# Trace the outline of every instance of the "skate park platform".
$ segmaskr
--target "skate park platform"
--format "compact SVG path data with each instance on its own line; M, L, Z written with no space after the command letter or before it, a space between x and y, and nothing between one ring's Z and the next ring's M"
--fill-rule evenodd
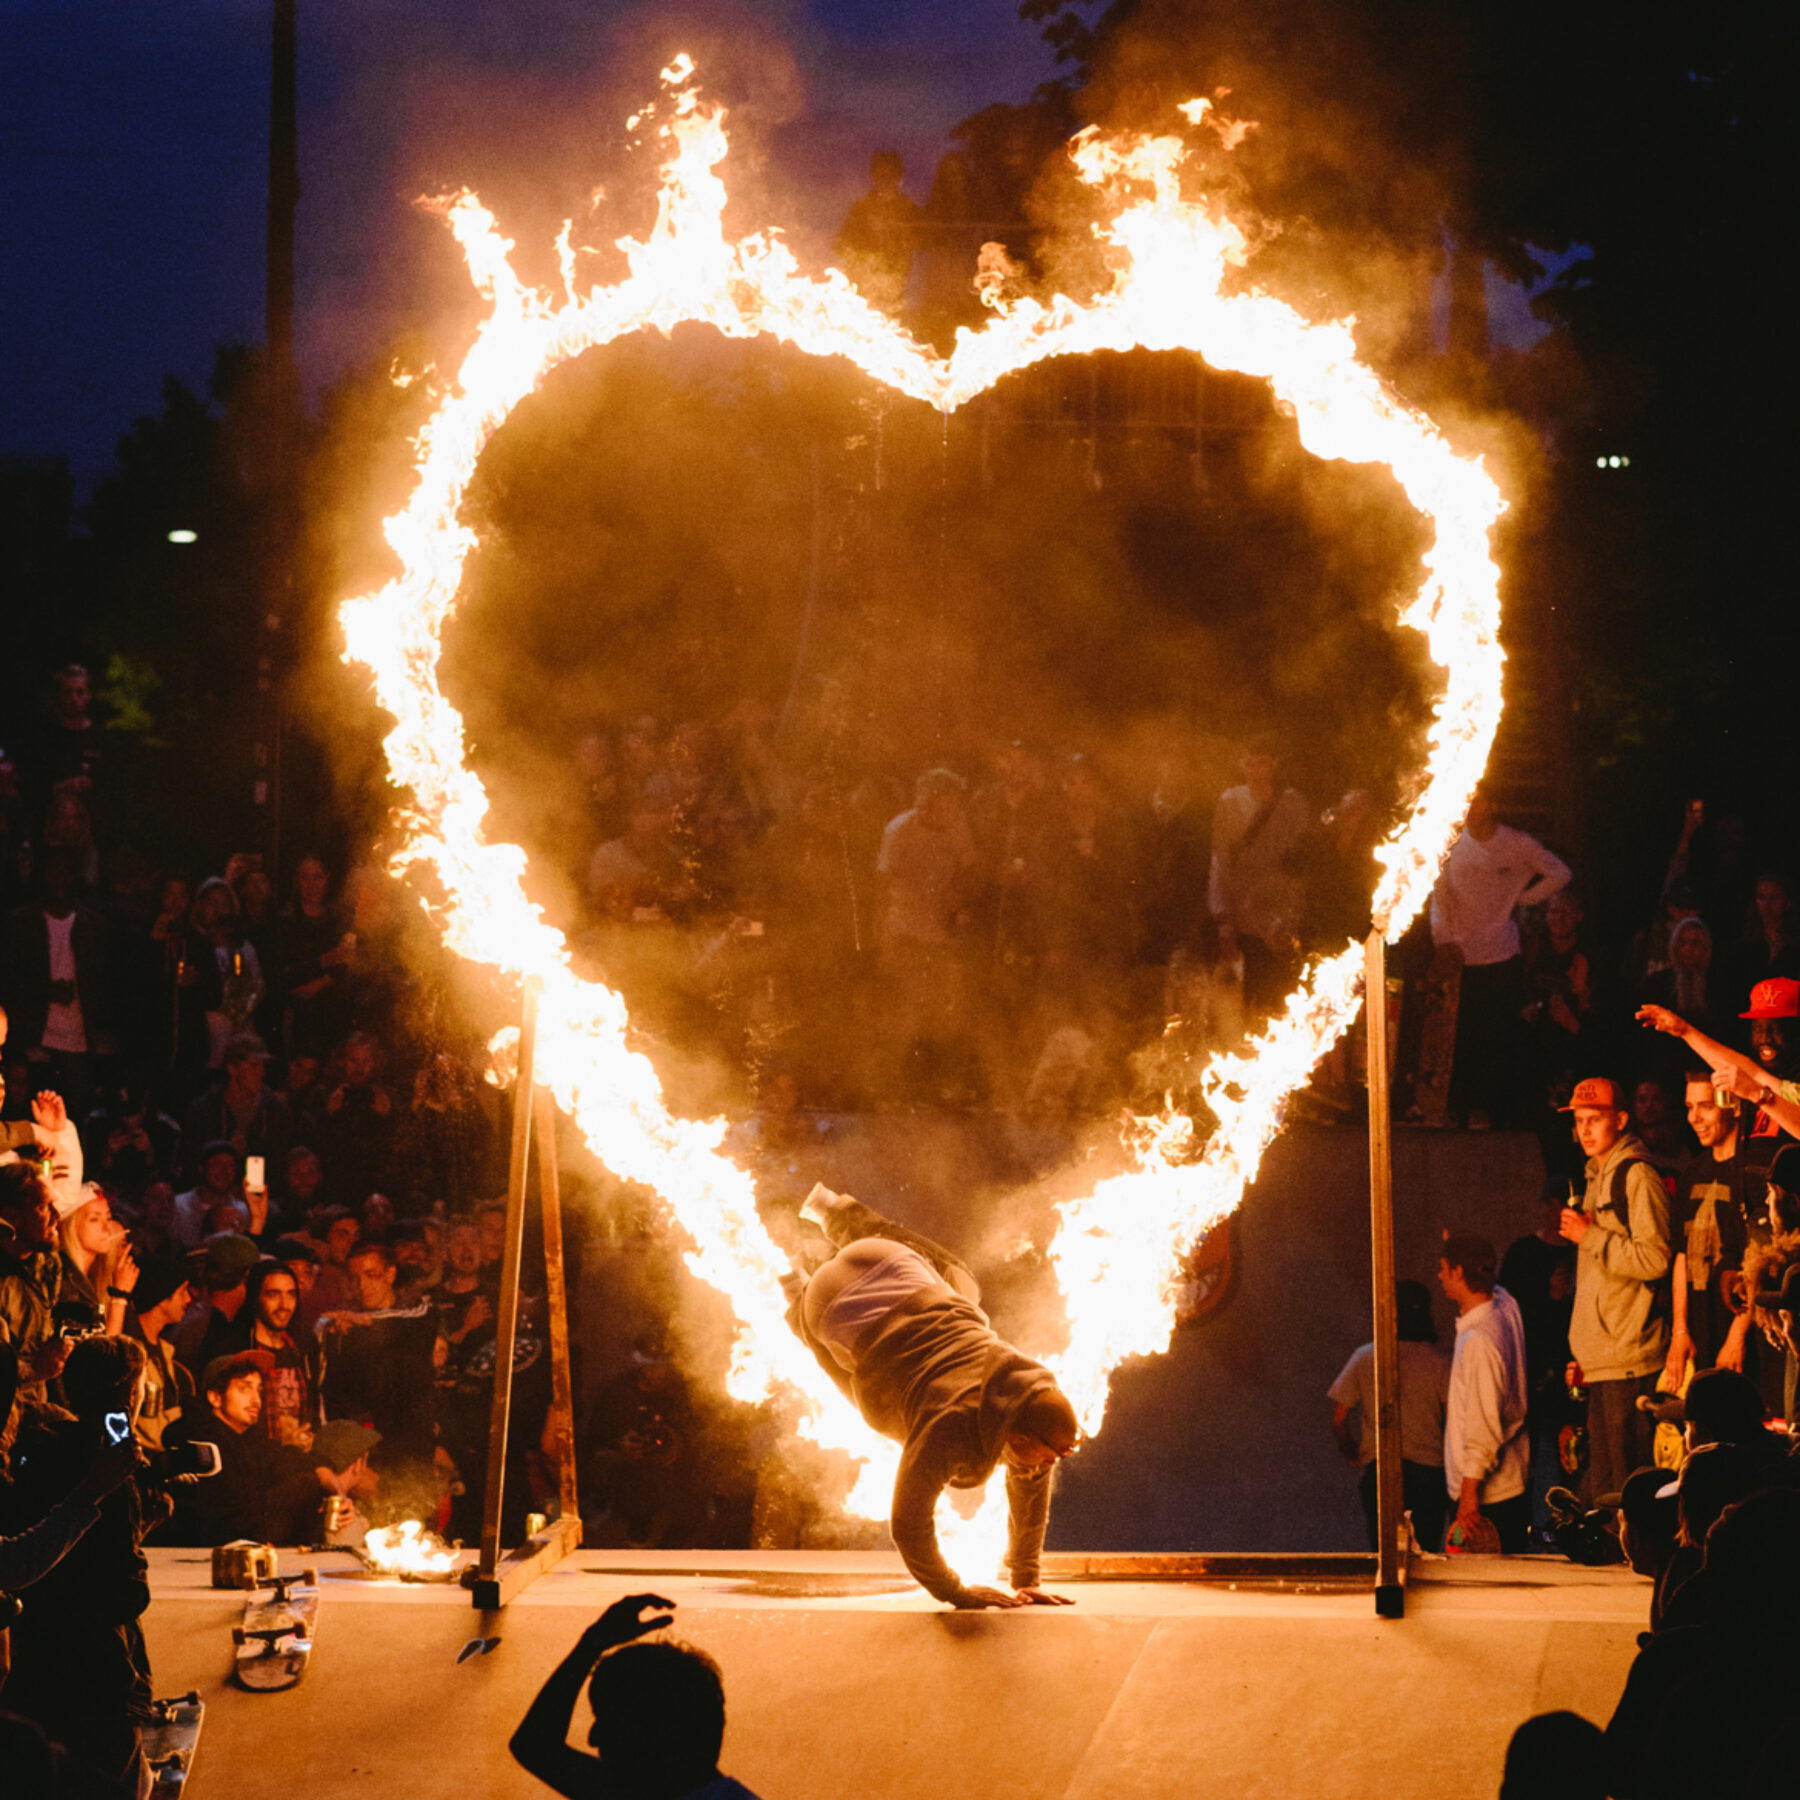
M159 1695L197 1688L208 1704L191 1800L331 1800L392 1794L414 1800L508 1799L548 1793L510 1762L505 1743L540 1685L591 1620L620 1596L652 1590L676 1602L676 1633L712 1653L723 1670L729 1713L722 1766L767 1800L1135 1800L1215 1794L1235 1800L1486 1800L1497 1792L1507 1738L1532 1713L1565 1707L1603 1724L1617 1700L1649 1608L1650 1584L1620 1569L1583 1569L1553 1558L1414 1560L1404 1620L1376 1619L1369 1576L1322 1558L1313 1575L1279 1578L1250 1558L1207 1580L1170 1578L1172 1559L1051 1557L1045 1583L1075 1598L1075 1607L955 1615L913 1587L890 1552L577 1552L499 1613L479 1614L459 1587L367 1580L345 1554L308 1558L323 1578L320 1618L309 1673L290 1693L244 1693L227 1684L243 1595L211 1589L205 1551L152 1550L153 1603L144 1619ZM472 1636L499 1638L491 1653L455 1660ZM585 1700L576 1709L576 1741L586 1734Z

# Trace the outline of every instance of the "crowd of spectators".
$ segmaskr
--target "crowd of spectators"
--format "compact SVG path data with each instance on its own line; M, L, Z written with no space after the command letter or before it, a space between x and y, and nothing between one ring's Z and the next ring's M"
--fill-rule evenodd
M227 844L180 868L135 841L108 788L108 746L82 669L70 667L0 756L0 1036L6 1092L0 1164L0 1333L9 1388L0 1434L7 1583L54 1577L92 1600L16 1628L8 1703L61 1741L123 1744L71 1717L53 1671L75 1656L112 1672L89 1686L113 1723L144 1697L142 1544L356 1537L372 1518L421 1517L451 1536L473 1537L485 1475L504 1185L504 1113L442 991L423 918L381 869L303 853L284 871ZM1169 1094L1195 1105L1197 1070L1279 1006L1307 956L1366 932L1381 809L1359 790L1322 809L1286 778L1274 743L1242 744L1222 789L1194 754L1115 764L1017 739L916 772L778 747L770 716L746 705L722 727L644 718L576 745L554 845L575 897L566 917L578 955L625 990L641 1030L708 1068L708 1100L781 1109L990 1108L1061 1122ZM1403 947L1396 1111L1419 1128L1535 1129L1548 1171L1543 1227L1505 1254L1470 1233L1447 1242L1440 1279L1460 1318L1454 1359L1432 1345L1429 1296L1405 1295L1407 1495L1421 1536L1518 1549L1550 1527L1552 1486L1606 1502L1653 1460L1656 1421L1714 1370L1750 1386L1763 1419L1794 1422L1800 1216L1800 970L1788 881L1747 863L1740 837L1690 807L1659 892L1627 945L1597 940L1569 866L1478 795L1422 922ZM641 1332L583 1420L588 1473L628 1541L674 1543L747 1530L749 1500L705 1442L718 1434L662 1335ZM513 1358L520 1407L507 1483L513 1528L547 1494L547 1359L530 1295ZM1328 1125L1363 1105L1354 1052L1325 1062L1295 1108ZM1353 1364L1333 1391L1341 1443L1366 1464L1366 1367ZM124 1465L106 1423L123 1413L145 1461Z

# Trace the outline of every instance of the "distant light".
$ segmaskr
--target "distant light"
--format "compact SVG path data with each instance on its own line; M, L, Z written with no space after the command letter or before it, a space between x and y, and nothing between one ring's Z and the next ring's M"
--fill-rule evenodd
M1604 469L1608 466L1607 459L1605 456L1601 456L1596 459L1596 467Z
M1628 456L1620 457L1621 466L1626 467L1630 467L1630 459Z
M1608 458L1608 466L1615 469L1621 467L1621 458L1615 455Z
M167 540L170 544L181 545L190 545L197 542L197 533L190 529L179 528L168 531Z

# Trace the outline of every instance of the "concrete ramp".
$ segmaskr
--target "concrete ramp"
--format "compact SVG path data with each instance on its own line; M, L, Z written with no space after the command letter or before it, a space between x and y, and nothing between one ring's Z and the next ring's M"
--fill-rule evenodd
M1627 1573L1530 1558L1416 1565L1404 1621L1378 1622L1364 1580L1068 1580L1075 1608L994 1614L948 1614L909 1585L891 1554L579 1553L499 1614L477 1615L460 1589L357 1580L344 1556L316 1558L325 1585L312 1668L298 1690L276 1695L243 1694L225 1684L242 1597L211 1590L201 1552L153 1551L154 1602L145 1620L159 1694L198 1687L209 1706L193 1800L333 1800L380 1795L436 1800L545 1794L509 1761L504 1744L538 1687L591 1619L622 1594L653 1590L677 1601L677 1633L711 1652L724 1671L729 1709L723 1766L767 1800L1128 1800L1214 1794L1233 1800L1492 1800L1510 1731L1531 1713L1564 1706L1603 1723L1616 1701L1648 1611L1649 1585ZM498 1648L458 1665L456 1653L474 1636L498 1636Z

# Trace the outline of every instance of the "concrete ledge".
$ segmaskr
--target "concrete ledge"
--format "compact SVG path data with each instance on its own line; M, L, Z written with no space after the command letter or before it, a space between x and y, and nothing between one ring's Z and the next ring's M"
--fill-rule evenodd
M510 1763L504 1744L539 1686L590 1620L621 1595L649 1589L677 1602L676 1632L719 1660L729 1694L725 1768L770 1800L1145 1800L1219 1792L1241 1800L1492 1800L1510 1731L1531 1713L1565 1706L1603 1723L1615 1704L1649 1608L1649 1584L1618 1569L1586 1570L1545 1558L1417 1562L1403 1622L1374 1618L1368 1577L1298 1581L1086 1578L1072 1608L956 1615L918 1592L891 1553L578 1553L534 1583L486 1629L460 1587L367 1579L345 1558L317 1557L323 1597L310 1670L289 1694L242 1694L226 1685L242 1595L211 1590L204 1552L152 1552L153 1602L144 1620L159 1694L197 1688L209 1705L191 1800L345 1800L391 1794L413 1800L525 1800L544 1791ZM500 1640L492 1653L455 1659L478 1629Z

